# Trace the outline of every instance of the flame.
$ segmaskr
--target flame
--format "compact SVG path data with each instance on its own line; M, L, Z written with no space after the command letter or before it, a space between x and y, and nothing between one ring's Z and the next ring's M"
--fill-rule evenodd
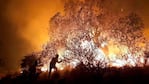
M47 72L48 70L48 68L46 64L45 66L41 67L41 71L43 72Z
M62 70L66 67L61 64L58 64L57 62L56 67L60 70Z
M59 62L60 60L64 61L61 63L57 63L56 66L59 70L65 70L66 66L71 66L72 69L76 67L79 63L83 63L84 65L88 66L88 64L91 64L96 67L102 67L102 68L109 67L120 67L127 66L131 67L140 66L144 66L145 62L145 52L148 52L148 42L144 36L141 28L143 28L142 23L140 19L136 14L123 15L108 15L112 13L106 12L108 11L95 3L89 3L95 1L98 3L102 3L102 1L98 0L90 0L88 1L84 0L80 2L78 1L78 3L74 1L71 2L66 4L65 13L65 15L61 15L60 13L56 14L51 20L50 22L52 41L49 42L43 50L44 51L44 55L40 55L48 62L43 63L46 64L40 68L43 71L47 71L48 69L47 65L49 65L49 60L57 53L59 54ZM100 66L99 65L100 62Z

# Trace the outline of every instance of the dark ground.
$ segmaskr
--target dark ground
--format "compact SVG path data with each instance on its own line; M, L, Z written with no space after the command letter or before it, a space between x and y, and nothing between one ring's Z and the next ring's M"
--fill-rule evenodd
M142 67L144 68L138 67L132 68L128 67L118 68L107 68L103 69L99 68L87 68L81 65L70 71L66 71L68 70L63 71L63 74L60 74L59 71L53 73L50 80L49 78L48 80L47 76L44 76L44 74L41 78L41 74L37 74L33 76L28 76L24 74L19 75L14 77L12 75L8 75L0 80L0 84L110 84L118 84L116 83L123 84L137 84L139 83L144 84L148 84L149 78L149 67Z

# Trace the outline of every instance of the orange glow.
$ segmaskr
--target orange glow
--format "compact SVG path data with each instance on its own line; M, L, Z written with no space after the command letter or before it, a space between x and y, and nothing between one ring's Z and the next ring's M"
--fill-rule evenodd
M147 39L149 39L149 28L145 28L144 30L144 34Z
M18 4L13 2L10 4L6 16L9 17L12 23L17 25L17 27L19 27L17 31L16 31L22 38L27 40L34 48L33 48L34 50L32 51L37 51L41 50L43 44L50 40L49 33L49 22L50 18L58 12L59 12L63 13L63 8L64 2L63 2L60 0L28 0L24 0L18 5L22 5L21 7L17 7Z
M63 63L56 64L57 68L60 70L64 70L65 67L70 66L73 68L76 68L72 66L77 66L77 64L82 62L86 66L88 62L93 64L93 65L97 67L98 65L99 67L98 62L103 62L103 68L106 67L119 67L128 66L132 67L139 66L144 63L144 53L146 50L147 42L142 33L141 27L142 28L143 27L142 22L136 13L131 13L125 16L125 14L119 15L116 16L115 13L111 13L108 15L106 11L106 8L100 9L101 8L97 4L93 4L93 3L87 6L86 4L89 4L93 0L87 1L83 3L78 1L78 3L74 1L70 2L68 2L70 3L65 5L65 15L58 14L54 16L51 20L51 21L50 25L53 32L51 34L53 39L54 39L53 43L57 43L53 45L51 41L51 44L54 46L49 48L54 48L53 53L57 53L60 55L59 59L64 61L63 62ZM69 61L66 61L63 57L67 58L68 56ZM48 51L48 47L45 51L47 50L47 54L53 51ZM140 28L136 28L133 24L137 25ZM103 23L98 21L98 19L102 19L100 20L104 22ZM98 18L95 16L100 16L103 18ZM135 19L139 23L134 23ZM149 34L147 33L146 37ZM47 46L50 45L49 43ZM73 9L74 11L71 10ZM89 11L88 13L86 12ZM91 17L88 16L93 16ZM104 17L106 16L107 18ZM48 56L51 57L53 56ZM89 57L94 57L92 58Z

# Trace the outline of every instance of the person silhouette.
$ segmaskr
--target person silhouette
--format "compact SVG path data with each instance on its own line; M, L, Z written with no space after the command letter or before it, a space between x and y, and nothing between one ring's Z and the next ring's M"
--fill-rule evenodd
M29 68L29 76L30 80L35 80L37 75L36 68L38 64L36 59L31 66Z
M52 69L55 69L57 71L56 63L60 63L62 61L58 61L58 59L59 55L57 53L56 56L52 58L52 59L49 65L49 75L48 76L50 77Z

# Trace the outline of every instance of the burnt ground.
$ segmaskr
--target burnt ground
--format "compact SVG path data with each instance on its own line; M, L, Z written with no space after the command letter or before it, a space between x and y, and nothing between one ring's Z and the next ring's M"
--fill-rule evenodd
M21 74L17 76L8 75L0 80L0 84L28 84L26 83L31 84L107 84L112 83L112 84L116 83L125 84L134 84L143 83L148 84L149 76L149 67L142 67L144 68L139 67L129 68L131 67L115 68L103 68L105 69L99 68L87 68L83 66L79 66L74 69L70 71L65 70L64 72L63 70L63 74L58 71L53 73L50 79L49 80L45 74L37 74L33 76L28 76L24 74Z

